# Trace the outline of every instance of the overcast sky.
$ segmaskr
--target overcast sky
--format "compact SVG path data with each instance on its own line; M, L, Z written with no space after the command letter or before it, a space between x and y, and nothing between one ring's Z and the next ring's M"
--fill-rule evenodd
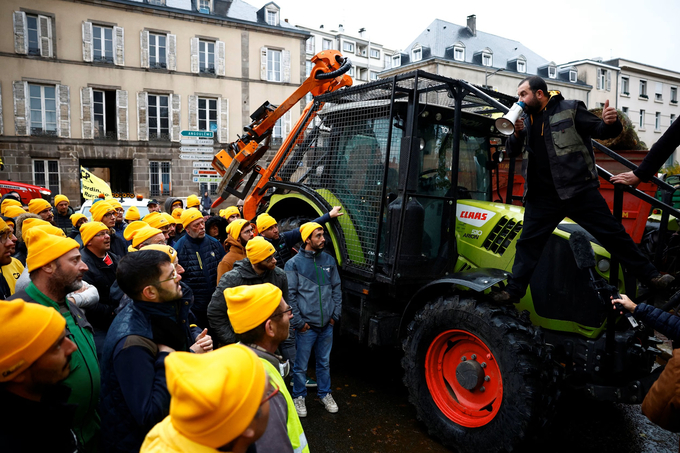
M606 59L620 57L680 72L680 48L677 29L680 12L680 0L593 0L545 1L529 0L517 1L480 0L473 2L434 0L399 1L343 0L336 2L313 2L298 0L274 0L281 8L281 15L293 24L317 27L323 23L326 29L336 29L339 23L343 24L347 33L356 34L361 26L367 29L368 37L388 48L396 50L405 49L434 19L442 19L458 25L465 25L467 15L476 14L478 30L519 41L546 59L554 61L558 64L585 58L600 57Z

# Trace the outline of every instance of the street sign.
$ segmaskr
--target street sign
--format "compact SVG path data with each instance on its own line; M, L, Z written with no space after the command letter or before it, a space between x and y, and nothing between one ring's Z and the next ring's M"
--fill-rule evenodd
M194 138L190 138L186 139L181 139L180 142L181 145L212 145L214 144L214 140L210 139L203 139L199 138L193 139Z
M207 153L214 154L214 150L212 147L194 146L181 146L180 148L180 152L193 153Z
M212 169L212 167L211 162L201 161L196 161L194 162L193 163L193 167L196 168L203 168Z
M212 139L214 136L214 132L210 131L196 131L182 130L179 134L183 137L192 137L207 138Z
M210 161L214 160L212 155L204 154L180 154L180 159L185 160L193 160L206 161Z
M193 175L196 176L210 176L215 177L219 176L216 170L205 170L194 169L193 171Z
M196 183L203 183L201 182L208 183L217 183L221 182L221 178L217 177L198 176L194 176L193 178L193 182Z

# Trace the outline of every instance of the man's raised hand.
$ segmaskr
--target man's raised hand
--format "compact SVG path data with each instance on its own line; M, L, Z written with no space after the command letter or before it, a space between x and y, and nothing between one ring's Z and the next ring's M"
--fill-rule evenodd
M615 108L609 106L609 100L606 100L603 109L602 114L602 118L605 124L609 125L614 123L618 120L618 116Z

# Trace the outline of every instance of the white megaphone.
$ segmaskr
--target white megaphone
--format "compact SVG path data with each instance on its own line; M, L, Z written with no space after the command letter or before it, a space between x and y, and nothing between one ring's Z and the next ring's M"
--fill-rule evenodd
M510 110L504 116L500 118L495 121L495 126L497 130L503 134L508 136L514 134L514 124L522 113L525 106L524 102L521 101L514 104Z

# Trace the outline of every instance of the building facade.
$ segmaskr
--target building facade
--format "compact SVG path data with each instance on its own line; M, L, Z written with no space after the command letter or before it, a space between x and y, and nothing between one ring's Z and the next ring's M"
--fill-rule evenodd
M619 96L618 97L619 88L618 88L620 68L612 65L603 63L602 59L585 59L558 65L559 70L570 67L576 69L578 79L591 86L591 91L587 93L587 97L585 103L588 109L600 108L604 106L605 102L609 100L611 106L618 108Z
M285 99L304 79L307 33L281 20L281 11L274 2L258 8L239 0L34 0L29 3L19 0L6 0L0 3L0 65L0 151L6 166L0 178L43 185L56 193L66 194L74 203L80 199L80 165L103 174L115 193L140 193L148 197L185 196L216 185L200 185L193 171L206 166L207 162L180 159L180 132L184 130L214 131L215 150L236 139L252 112L267 100L276 105ZM282 136L300 113L293 110L274 132Z

